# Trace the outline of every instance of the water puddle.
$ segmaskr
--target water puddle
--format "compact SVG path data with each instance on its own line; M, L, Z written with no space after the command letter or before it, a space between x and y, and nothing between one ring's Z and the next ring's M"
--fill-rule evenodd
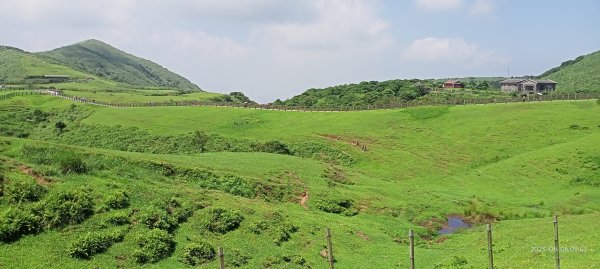
M444 225L442 229L437 232L440 234L451 234L457 232L457 230L467 229L473 226L472 225L471 223L465 222L464 218L460 216L449 216L448 218L448 222Z

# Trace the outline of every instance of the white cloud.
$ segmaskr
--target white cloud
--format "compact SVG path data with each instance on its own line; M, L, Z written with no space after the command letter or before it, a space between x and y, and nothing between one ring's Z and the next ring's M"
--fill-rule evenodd
M380 48L390 41L387 31L389 27L388 23L377 16L373 6L368 1L349 0L321 0L313 1L314 19L308 21L271 24L258 27L253 31L253 40L260 43L287 49L314 50L327 50L332 51L350 47L357 48Z
M473 15L487 15L493 12L496 6L496 3L492 0L475 0L474 4L470 7L469 13Z
M450 9L455 9L460 7L464 5L464 1L462 0L416 0L417 5L420 7L427 9L439 10Z
M441 38L430 37L413 41L409 48L403 54L403 58L410 61L423 62L453 63L461 65L477 65L495 63L505 63L509 61L509 58L492 51L482 49L476 44L467 42L461 38Z

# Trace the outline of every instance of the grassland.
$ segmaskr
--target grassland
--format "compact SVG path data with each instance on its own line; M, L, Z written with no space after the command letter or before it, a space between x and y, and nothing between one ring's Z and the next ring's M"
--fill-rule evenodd
M553 253L547 249L553 245L551 215L560 215L562 246L572 249L563 253L563 268L594 268L600 266L600 239L594 225L600 217L600 186L598 170L600 164L600 106L595 101L555 102L417 108L358 112L318 113L196 107L132 108L76 107L66 100L43 96L29 96L0 101L2 111L16 116L1 118L4 125L16 125L30 133L30 139L0 138L3 176L10 181L35 181L19 169L24 164L52 181L41 200L15 205L5 196L0 199L2 208L44 206L54 193L82 188L94 197L94 213L82 221L60 229L48 229L9 243L0 243L0 267L24 267L78 268L85 267L138 267L133 254L138 247L136 235L147 230L143 217L151 204L164 197L174 197L192 208L193 214L170 231L177 245L170 256L145 266L155 268L186 267L181 258L187 244L206 241L214 247L221 246L250 258L242 268L324 268L328 263L318 254L324 247L324 226L332 228L337 268L407 268L407 234L408 228L417 230L417 263L420 268L483 268L486 263L485 235L482 223L494 222L496 265L500 268L541 268L554 266ZM87 147L85 134L78 134L75 129L98 125L98 132L109 127L143 140L147 137L126 128L135 127L157 137L147 144L167 143L159 137L184 137L198 130L240 141L278 141L291 147L295 143L319 143L352 156L354 162L347 163L260 152L227 152L160 154L118 151L106 146ZM125 212L128 217L124 239L88 260L69 257L69 245L90 231L107 229L105 219L118 212ZM240 212L244 218L238 228L224 234L212 232L205 226L213 208L223 208ZM462 215L476 224L475 228L444 236L435 233L449 214ZM61 153L79 157L88 169L85 173L64 172L61 168ZM106 211L107 197L116 191L128 192L129 207ZM340 214L324 212L327 201L339 201L349 199L352 205ZM34 122L32 116L36 108L47 113L47 119ZM66 132L60 134L53 127L58 120L67 122ZM300 195L306 191L310 195L305 208L300 205ZM212 268L218 265L212 260L197 267ZM61 144L62 139L77 134L69 143ZM212 176L191 176L201 172ZM238 184L229 184L232 177Z
M558 67L550 70L542 75L545 78L554 80L558 82L557 89L566 92L600 92L600 79L597 75L600 70L600 51L596 51L596 52L583 56L571 61L567 61Z

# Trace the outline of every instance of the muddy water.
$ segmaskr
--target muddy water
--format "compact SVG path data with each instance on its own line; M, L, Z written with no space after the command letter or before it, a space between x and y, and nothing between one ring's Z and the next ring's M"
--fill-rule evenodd
M437 232L440 234L450 234L455 232L460 229L466 229L471 227L472 225L466 222L465 222L463 218L459 216L449 216L448 218L448 222L444 225L442 229Z

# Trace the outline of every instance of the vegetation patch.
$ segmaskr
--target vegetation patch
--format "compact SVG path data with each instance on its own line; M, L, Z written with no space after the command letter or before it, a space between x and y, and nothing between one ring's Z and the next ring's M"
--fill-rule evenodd
M0 193L3 194L9 203L17 203L34 202L39 200L46 194L47 190L43 187L37 184L36 184L34 180L14 179L9 179L3 184L0 183L2 190Z
M89 232L82 236L78 238L70 244L68 251L70 256L75 258L86 259L90 259L93 255L104 252L109 248L115 243L122 241L125 235L124 230L109 230L105 231Z
M358 214L359 212L355 204L354 200L347 198L325 198L327 199L318 200L316 203L319 210L329 213L340 214L346 216L353 216Z
M215 233L224 234L234 230L238 228L244 219L243 215L238 212L223 208L210 208L206 214L206 217L204 221L204 226L210 231Z
M183 263L194 266L206 263L214 259L216 254L215 250L209 243L205 242L199 242L197 243L191 243L185 246L183 250L182 259Z
M139 222L144 224L151 229L161 229L167 231L172 232L177 228L179 224L187 220L193 213L193 208L183 204L177 199L174 198L170 199L163 199L152 202L151 205L146 208L140 213L138 218Z
M61 228L71 224L76 224L81 222L91 216L94 211L94 204L93 199L89 193L78 190L69 190L49 194L46 199L42 200L41 210L44 226L51 228Z
M313 268L309 264L305 258L299 255L279 255L275 256L271 256L266 259L263 264L264 268L292 268L290 269L296 268L300 269L305 268Z
M299 228L288 221L285 216L280 212L277 211L266 214L264 217L265 220L254 223L250 228L252 232L258 235L263 234L267 234L272 240L275 245L279 246L283 243L288 241L293 233L297 232Z
M176 244L173 240L173 236L166 231L159 229L153 229L149 230L144 230L138 234L136 240L138 248L134 251L133 256L138 263L154 263L171 256L175 249Z
M17 240L25 235L36 234L42 229L40 217L27 207L9 207L0 214L0 241L5 242L11 242Z
M292 155L300 157L308 158L312 158L336 164L350 165L354 163L355 159L349 154L341 150L327 145L322 143L314 142L298 142L287 145Z

